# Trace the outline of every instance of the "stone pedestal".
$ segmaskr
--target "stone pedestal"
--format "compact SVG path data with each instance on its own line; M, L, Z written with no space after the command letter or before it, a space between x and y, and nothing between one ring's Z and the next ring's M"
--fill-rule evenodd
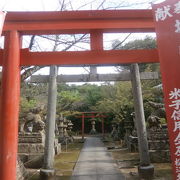
M162 163L170 162L170 156L169 145L169 141L167 129L158 129L154 130L150 129L148 131L148 140L149 148L150 158L152 162L160 163L164 162Z
M148 137L149 153L151 162L156 163L167 163L171 161L170 158L169 144L169 140L168 136L167 129L161 129L155 130L149 129L147 132ZM130 135L127 139L127 146L129 151L132 152L138 152L138 140L137 136Z
M20 132L19 134L18 153L19 156L23 163L24 163L26 168L41 168L43 163L44 152L45 144L45 137L44 133L41 132L37 133L39 132L27 133L29 132L24 133ZM59 154L61 151L61 144L59 144L57 139L55 139L54 147L55 153L55 154Z
M18 153L19 156L22 161L25 165L26 168L40 168L42 165L43 161L44 149L44 145L45 137L44 133L37 132L31 133L27 133L29 132L24 133L20 132L22 133L19 133Z
M153 179L154 171L154 166L151 164L147 166L142 166L142 165L138 167L138 171L140 178L147 180L152 180Z
M41 168L40 173L40 179L43 180L54 180L55 178L55 170L53 169L45 169Z

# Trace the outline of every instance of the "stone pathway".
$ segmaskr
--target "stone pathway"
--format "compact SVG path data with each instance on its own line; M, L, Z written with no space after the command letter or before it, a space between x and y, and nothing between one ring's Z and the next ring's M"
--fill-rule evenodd
M120 174L114 161L110 153L108 152L107 151L99 137L87 137L84 145L77 162L72 175L71 180L125 180L125 177L121 174Z

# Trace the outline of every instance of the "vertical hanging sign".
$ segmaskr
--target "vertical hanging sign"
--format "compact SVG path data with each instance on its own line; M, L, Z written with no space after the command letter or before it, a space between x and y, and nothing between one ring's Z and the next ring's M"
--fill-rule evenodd
M180 180L180 0L167 0L162 3L156 4L152 6L153 10L155 24L155 28L157 36L158 50L159 54L161 71L162 75L163 88L165 101L166 114L168 123L168 128L170 144L171 157L172 161L174 178L176 180Z
M0 37L2 32L5 16L7 14L1 11L0 12Z

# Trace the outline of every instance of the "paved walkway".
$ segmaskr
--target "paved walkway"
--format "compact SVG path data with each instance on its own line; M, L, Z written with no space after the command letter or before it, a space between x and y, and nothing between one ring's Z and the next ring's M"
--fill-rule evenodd
M84 145L77 162L72 175L71 180L125 180L125 179L122 174L119 173L116 165L114 160L112 159L111 154L107 151L99 137L87 137Z

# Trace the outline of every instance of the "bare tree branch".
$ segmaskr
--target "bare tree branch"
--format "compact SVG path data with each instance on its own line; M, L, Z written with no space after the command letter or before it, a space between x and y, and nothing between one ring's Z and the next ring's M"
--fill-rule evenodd
M34 67L27 69L21 76L21 81L23 81L27 79L29 77L34 73L41 69L43 67L38 66L34 66Z
M83 68L89 75L90 72L90 68L87 69L87 67L83 67Z
M127 40L132 33L130 33L123 39L124 40L119 43L114 47L113 46L113 50L117 49L118 45L119 46Z
M103 9L103 6L106 1L107 0L103 0L99 6L97 8L98 11L102 6Z
M92 0L92 1L87 3L83 5L78 7L77 10L79 10L83 8L88 5L90 5L94 2L96 2L96 0Z
M34 44L35 39L35 35L34 34L31 38L29 45L29 48L31 51Z

